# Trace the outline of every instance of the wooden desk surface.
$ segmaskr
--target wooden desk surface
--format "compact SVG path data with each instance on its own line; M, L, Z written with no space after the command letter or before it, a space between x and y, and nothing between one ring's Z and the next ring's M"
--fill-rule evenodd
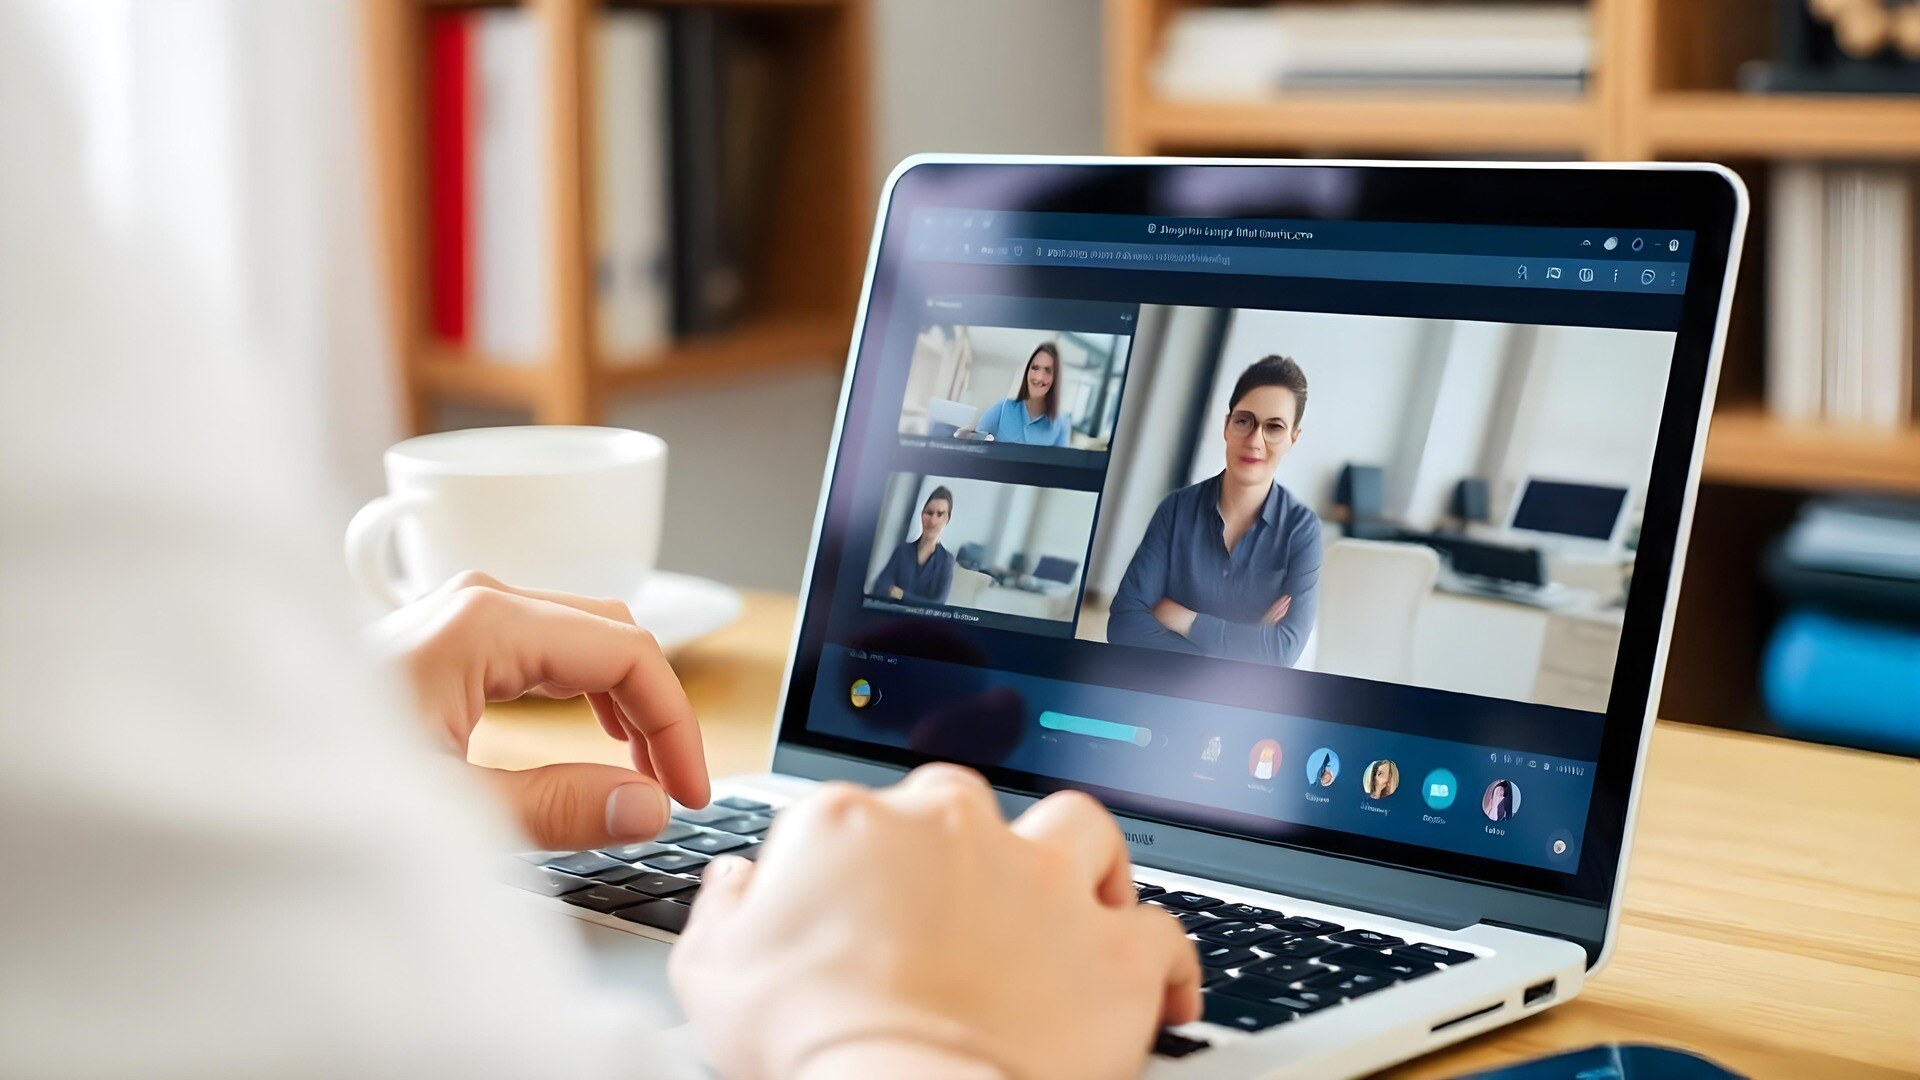
M1920 762L1664 722L1655 730L1619 945L1612 961L1579 998L1549 1012L1391 1071L1395 1077L1445 1077L1599 1042L1648 1042L1690 1049L1756 1077L1920 1076ZM700 714L715 776L764 769L794 611L791 596L749 594L743 620L676 655L674 663ZM624 763L624 752L601 732L582 702L518 702L489 709L471 753L478 763L521 768L565 759Z

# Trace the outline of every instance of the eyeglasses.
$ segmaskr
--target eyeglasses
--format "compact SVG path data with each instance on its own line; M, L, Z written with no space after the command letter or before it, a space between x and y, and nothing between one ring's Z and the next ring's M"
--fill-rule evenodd
M1262 422L1252 413L1243 410L1233 412L1229 415L1227 423L1228 430L1234 438L1243 439L1252 434L1255 430L1259 430L1268 445L1275 445L1285 441L1290 432L1289 425L1282 419L1276 418Z

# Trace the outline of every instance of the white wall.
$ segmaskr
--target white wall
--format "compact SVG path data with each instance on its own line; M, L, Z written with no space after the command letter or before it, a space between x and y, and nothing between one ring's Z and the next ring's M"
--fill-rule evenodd
M1242 310L1235 313L1193 451L1188 483L1218 474L1224 463L1223 427L1233 384L1248 365L1270 354L1290 356L1300 364L1309 380L1308 402L1298 441L1280 466L1275 479L1318 512L1329 509L1339 471L1349 463L1388 466L1395 453L1404 413L1413 385L1426 327L1421 320L1296 312Z
M1494 496L1505 501L1526 475L1619 484L1632 488L1634 505L1641 503L1655 445L1660 409L1665 395L1675 337L1672 333L1584 327L1538 327L1534 346L1526 360L1527 369L1512 441L1502 460Z

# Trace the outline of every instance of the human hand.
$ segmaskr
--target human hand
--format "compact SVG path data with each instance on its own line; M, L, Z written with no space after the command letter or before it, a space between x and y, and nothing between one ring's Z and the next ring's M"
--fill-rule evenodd
M1174 601L1164 597L1153 605L1152 614L1164 626L1183 637L1189 635L1196 617L1196 612Z
M1283 620L1289 610L1292 599L1291 595L1282 595L1267 611L1260 622L1260 626L1274 626Z
M559 764L521 771L483 770L510 804L535 845L553 850L578 850L650 838L668 824L668 794L690 806L706 805L709 787L699 729L691 706L653 636L635 625L624 604L544 591L512 588L478 572L464 573L375 625L374 635L411 678L422 714L462 758L487 702L509 700L534 690L565 698L585 693L603 729L630 746L633 769L590 763Z
M1008 828L984 779L958 765L929 765L882 792L834 782L781 814L757 863L722 855L709 864L688 925L670 959L673 985L713 1064L728 1078L867 1074L1114 1077L1139 1073L1157 1027L1198 1018L1200 971L1195 950L1175 919L1152 905L1136 905L1124 839L1112 818L1088 795L1066 791L1041 800Z

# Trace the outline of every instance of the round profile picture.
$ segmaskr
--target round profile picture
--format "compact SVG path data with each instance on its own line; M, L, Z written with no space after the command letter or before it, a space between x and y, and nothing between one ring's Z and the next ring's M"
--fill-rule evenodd
M1496 822L1508 820L1517 813L1521 802L1521 793L1519 787L1512 781L1501 779L1490 784L1483 795L1482 806L1483 812L1488 819Z
M871 684L866 679L855 679L851 685L849 691L849 698L851 705L857 709L863 709L872 703L876 696Z
M1363 791L1369 798L1382 799L1392 795L1398 789L1400 782L1400 774L1396 763L1388 759L1377 759L1369 764L1363 780Z
M1262 739L1254 744L1249 757L1249 767L1251 775L1258 780L1272 780L1280 768L1282 757L1282 749L1279 743L1270 739Z
M1324 747L1312 752L1307 761L1306 775L1310 787L1332 787L1340 771L1340 760L1338 755L1329 748Z

